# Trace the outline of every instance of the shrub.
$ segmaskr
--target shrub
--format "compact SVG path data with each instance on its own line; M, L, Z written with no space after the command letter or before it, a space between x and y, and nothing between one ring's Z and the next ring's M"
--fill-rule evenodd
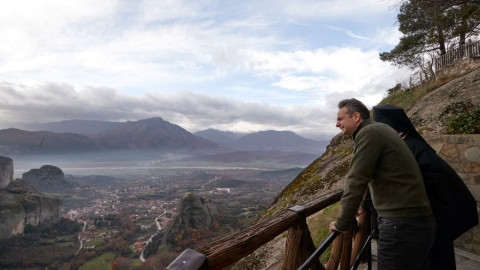
M446 131L447 134L480 134L480 107L473 108L468 107L461 112L453 114L445 119Z

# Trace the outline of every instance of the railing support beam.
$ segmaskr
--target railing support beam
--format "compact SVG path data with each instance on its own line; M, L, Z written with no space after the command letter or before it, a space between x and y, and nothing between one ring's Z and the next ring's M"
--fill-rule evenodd
M344 233L343 234L342 252L340 262L340 270L346 270L350 269L350 261L352 250L353 231L352 227L350 230Z
M351 256L351 262L353 263L356 258L360 252L371 230L370 220L371 218L371 211L367 210L365 213L357 217L358 225L358 230L355 235L354 238L352 251Z
M282 263L281 270L292 270L296 269L315 251L315 247L309 230L307 225L305 216L301 214L304 208L299 206L288 209L292 211L300 212L300 217L297 223L293 226L289 228L287 241L285 249L285 254ZM322 270L324 269L320 262L318 258L313 262L313 269L318 269Z

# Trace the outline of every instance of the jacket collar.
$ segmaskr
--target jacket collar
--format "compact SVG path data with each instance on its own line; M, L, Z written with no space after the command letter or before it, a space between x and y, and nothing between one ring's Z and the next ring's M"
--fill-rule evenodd
M359 125L354 132L352 136L353 136L353 139L355 139L356 135L360 130L361 129L366 126L374 123L372 119L370 118L363 120Z

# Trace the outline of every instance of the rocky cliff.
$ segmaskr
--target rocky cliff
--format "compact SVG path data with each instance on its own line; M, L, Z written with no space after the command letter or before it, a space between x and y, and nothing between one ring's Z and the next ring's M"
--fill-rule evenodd
M42 192L48 192L61 191L64 189L70 189L75 187L76 185L72 182L67 181L62 170L55 166L49 165L45 165L38 169L32 169L22 175L22 180L26 182L29 185L37 189Z
M57 199L51 198L46 196L19 178L10 182L6 187L0 188L0 239L4 239L14 235L23 233L26 226L29 225L33 226L50 225L57 222L60 217L60 213L61 201ZM5 175L4 169L8 170L12 170L11 174L13 174L13 164L12 166L0 167L0 175ZM9 158L0 157L3 160Z
M190 193L188 193L182 200L180 204L179 210L172 225L170 229L171 232L175 232L182 229L187 228L200 229L207 228L213 223L216 212L215 207L211 203L209 199L202 197L196 196Z
M215 219L216 209L209 199L204 197L196 196L188 192L184 197L180 203L179 210L174 220L171 224L166 233L166 241L172 243L183 245L181 242L189 237L188 235L197 232L201 232L201 238L208 237L211 227Z
M479 86L480 80L480 69L477 69L461 77L448 82L436 89L430 92L418 101L410 108L404 108L411 121L422 134L440 134L445 132L446 128L443 122L445 118L455 113L461 112L468 108L475 108L480 106L480 90Z
M23 233L26 225L36 226L45 225L50 225L56 223L60 217L60 213L61 201L46 196L30 187L20 179L16 179L5 188L0 190L0 239L4 239L14 235Z
M0 188L3 188L7 186L13 179L13 160L7 157L0 156Z

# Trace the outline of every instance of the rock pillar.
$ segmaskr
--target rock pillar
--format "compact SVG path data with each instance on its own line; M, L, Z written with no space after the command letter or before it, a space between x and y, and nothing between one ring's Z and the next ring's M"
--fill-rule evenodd
M11 158L0 156L0 188L4 188L13 181L13 161Z

